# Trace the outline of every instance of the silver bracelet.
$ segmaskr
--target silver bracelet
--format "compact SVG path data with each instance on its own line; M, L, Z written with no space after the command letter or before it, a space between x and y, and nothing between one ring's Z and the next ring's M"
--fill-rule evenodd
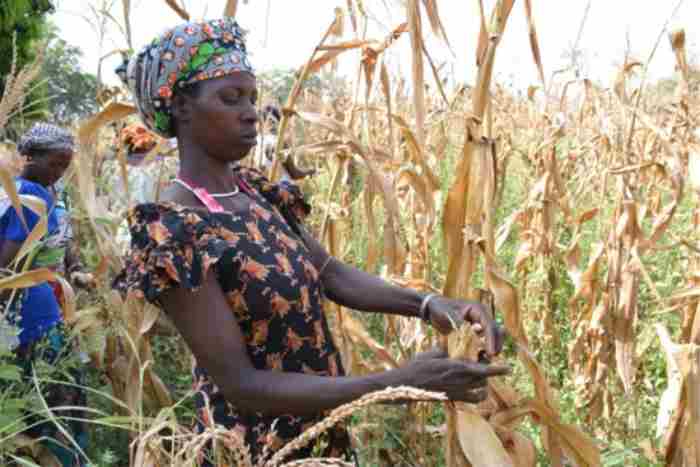
M418 316L420 319L427 323L430 323L430 315L428 305L431 299L439 294L434 293L430 293L423 298L419 311Z
M318 277L320 278L323 274L325 270L326 269L333 258L334 257L329 255L325 262L324 263L318 271Z

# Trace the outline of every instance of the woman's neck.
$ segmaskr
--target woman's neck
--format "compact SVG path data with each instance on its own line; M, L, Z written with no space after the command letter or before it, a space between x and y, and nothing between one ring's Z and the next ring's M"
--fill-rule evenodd
M37 179L30 174L25 171L24 171L20 173L19 177L30 182L38 184L47 189L51 186L47 185L41 181Z
M180 162L180 169L179 176L186 182L205 189L211 193L229 192L235 190L236 185L236 181L231 168L231 163L227 161L220 161L208 155L204 151L197 147L190 146L186 144L179 144Z

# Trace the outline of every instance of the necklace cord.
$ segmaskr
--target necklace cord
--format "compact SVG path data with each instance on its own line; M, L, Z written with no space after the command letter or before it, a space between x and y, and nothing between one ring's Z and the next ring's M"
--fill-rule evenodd
M173 181L196 195L198 190L207 191L202 188L196 188L181 178L179 177ZM235 196L237 194L241 192L239 188L236 184L235 190L230 192L222 193L206 193L213 198L223 198Z

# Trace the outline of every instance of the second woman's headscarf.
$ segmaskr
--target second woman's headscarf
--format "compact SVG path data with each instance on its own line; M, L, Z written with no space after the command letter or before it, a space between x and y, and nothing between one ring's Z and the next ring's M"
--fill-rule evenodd
M73 136L69 131L57 126L43 122L37 122L27 132L23 134L17 146L17 150L21 155L30 156L38 152L65 151L73 151L75 145Z
M127 63L115 70L131 90L143 122L148 128L166 138L175 137L172 115L172 99L177 90L195 82L221 77L235 73L244 72L254 73L247 56L243 32L233 19L228 18L198 23L186 23L173 28L157 38Z

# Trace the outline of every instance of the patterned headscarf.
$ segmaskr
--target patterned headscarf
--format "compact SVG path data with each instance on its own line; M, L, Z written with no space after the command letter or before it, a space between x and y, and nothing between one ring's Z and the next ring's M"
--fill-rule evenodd
M73 151L75 146L74 139L70 132L57 126L48 123L40 122L34 124L21 138L17 146L18 152L23 155L27 156L32 154L37 151L47 152L48 151Z
M156 39L128 62L117 68L116 72L127 85L133 94L142 120L148 128L166 138L175 137L172 116L172 101L175 91L195 82L221 77L240 72L255 73L248 60L243 32L233 18L226 18L198 23L193 22L182 24L168 31Z

